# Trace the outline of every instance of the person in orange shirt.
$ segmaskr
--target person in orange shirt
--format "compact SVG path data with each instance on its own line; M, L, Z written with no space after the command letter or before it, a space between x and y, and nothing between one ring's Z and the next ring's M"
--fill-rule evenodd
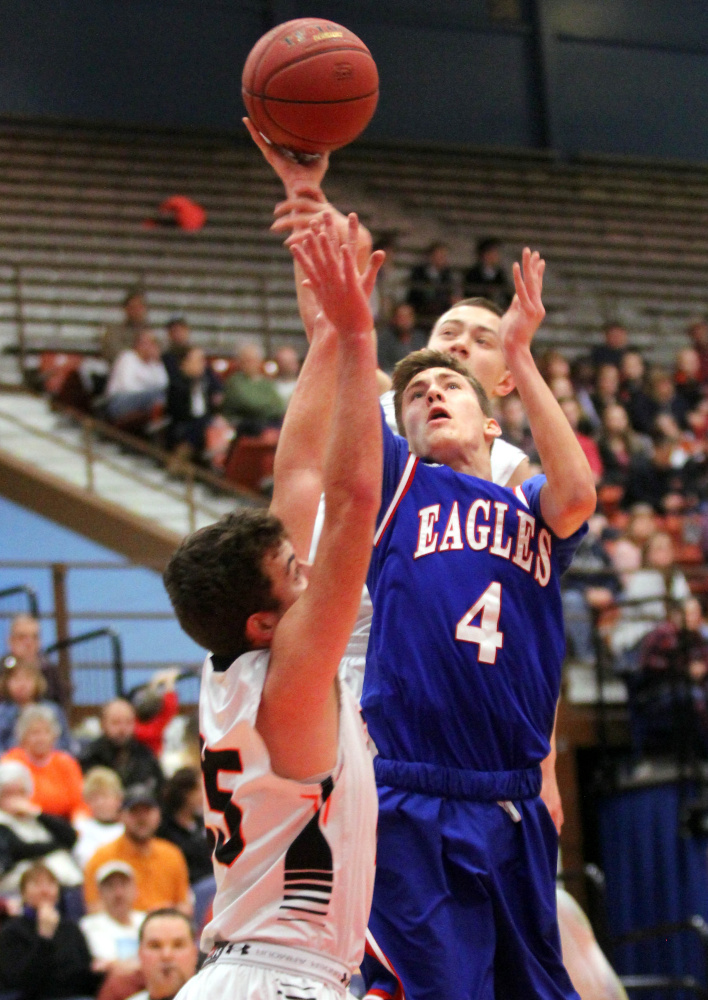
M186 862L180 850L170 842L154 836L161 819L160 811L155 794L150 786L143 785L130 787L126 792L120 817L125 827L124 833L114 841L99 848L87 863L85 870L84 894L87 909L90 913L99 907L100 901L96 880L96 872L105 862L119 860L130 865L135 873L137 896L134 905L136 910L147 911L164 907L177 907L188 915L192 913L192 901Z
M54 748L61 729L50 705L30 704L21 712L16 725L18 746L11 748L1 760L16 760L25 765L31 773L34 783L32 802L44 812L69 820L88 811L82 796L83 777L79 764L70 754Z

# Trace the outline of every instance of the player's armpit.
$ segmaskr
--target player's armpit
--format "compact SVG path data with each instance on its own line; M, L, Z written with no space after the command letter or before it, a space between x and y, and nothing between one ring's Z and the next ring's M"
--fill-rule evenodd
M521 485L533 475L529 458L524 458L514 470L511 476L504 485L511 488Z

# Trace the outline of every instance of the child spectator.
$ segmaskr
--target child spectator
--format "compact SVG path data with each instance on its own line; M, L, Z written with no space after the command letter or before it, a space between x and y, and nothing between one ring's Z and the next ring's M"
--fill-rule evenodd
M79 815L74 820L74 827L78 835L78 839L74 849L74 855L82 870L98 848L116 839L125 831L119 816L123 799L123 789L119 777L115 771L105 767L97 766L88 771L84 778L83 795L86 806L89 811L86 815Z
M186 346L178 350L174 349L173 356L178 368L170 377L167 392L166 412L171 421L167 431L168 444L178 461L193 459L201 462L204 458L206 433L214 414L214 409L221 399L221 384L206 360L205 352L200 347Z

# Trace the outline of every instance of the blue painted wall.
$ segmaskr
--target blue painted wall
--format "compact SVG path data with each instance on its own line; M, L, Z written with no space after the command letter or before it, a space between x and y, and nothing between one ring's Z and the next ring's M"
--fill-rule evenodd
M159 574L143 568L132 567L128 569L75 569L68 572L68 603L72 618L71 635L107 626L114 628L120 635L127 668L125 685L129 688L147 678L145 671L134 669L131 664L151 662L201 664L204 654L180 629L175 619L152 621L122 621L113 617L114 612L170 612L170 605ZM0 498L0 561L19 560L39 560L45 562L112 562L118 566L126 564L122 557L45 518ZM0 590L20 584L28 585L37 592L41 614L53 612L54 605L51 573L44 568L0 568ZM90 659L106 652L105 640L98 640L77 653L77 660ZM42 643L48 645L55 640L53 621L42 620ZM8 602L0 601L0 610L15 612L26 609L21 600L14 598ZM0 617L0 647L5 648L8 621ZM183 695L191 699L197 687L193 685ZM82 612L98 613L98 618L82 618ZM84 700L80 688L78 701Z
M51 116L90 120L238 130L241 114L240 71L251 45L271 24L307 14L344 21L366 41L378 62L382 82L380 106L367 134L371 137L511 146L551 146L562 152L588 151L708 160L708 5L702 0L516 0L517 18L509 22L490 15L504 3L493 0L323 0L60 0L0 0L0 32L4 51L0 66L0 114Z

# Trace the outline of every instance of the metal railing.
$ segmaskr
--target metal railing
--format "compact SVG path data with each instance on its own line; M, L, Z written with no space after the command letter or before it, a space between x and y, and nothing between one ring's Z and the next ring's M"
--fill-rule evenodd
M26 585L18 585L0 590L0 601L4 600L19 594L23 594L27 599L27 613L36 619L39 615L39 605L36 592L30 587ZM12 612L13 617L18 612Z

